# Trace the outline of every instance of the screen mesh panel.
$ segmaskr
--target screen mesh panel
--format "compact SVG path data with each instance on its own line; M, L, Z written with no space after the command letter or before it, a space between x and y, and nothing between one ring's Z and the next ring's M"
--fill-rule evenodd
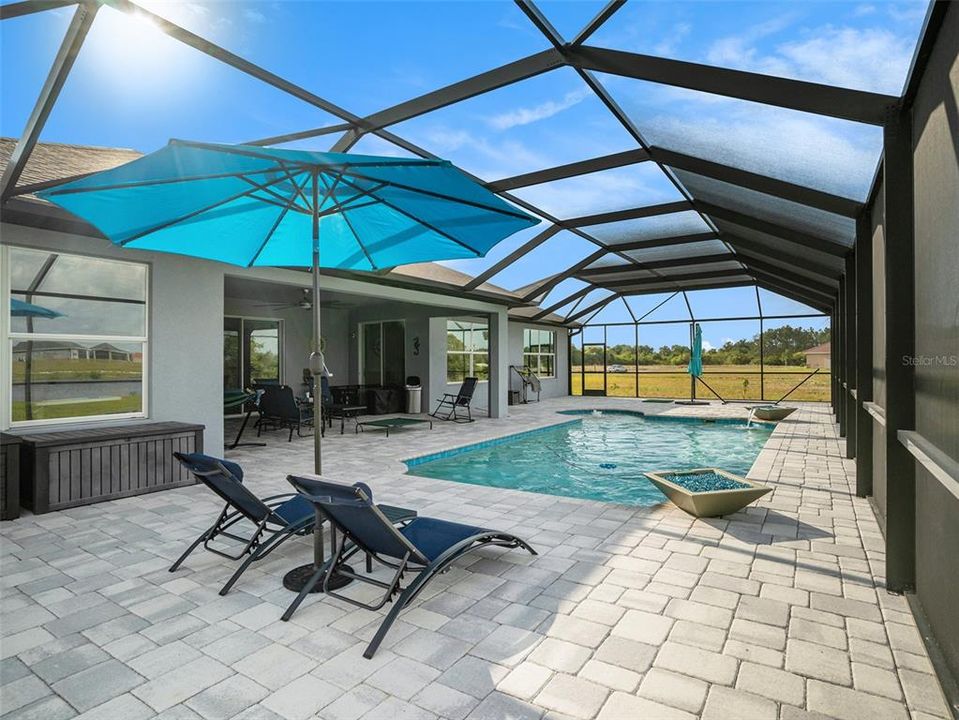
M820 237L840 242L850 248L855 238L855 220L711 178L684 171L674 170L677 177L697 200L706 202L763 220L792 228Z
M711 232L711 229L695 211L684 211L682 212L588 226L581 228L585 232L606 244L614 245L620 243L652 239L662 237Z

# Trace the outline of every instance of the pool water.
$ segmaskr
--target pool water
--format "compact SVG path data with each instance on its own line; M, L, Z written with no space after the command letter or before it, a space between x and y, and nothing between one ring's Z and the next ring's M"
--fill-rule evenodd
M642 473L648 471L716 467L745 476L771 433L772 425L754 424L748 429L744 421L706 421L688 418L646 417L636 414L606 412L599 416L583 415L581 419L472 446L406 461L409 474L473 484L633 505L651 505L663 502L664 496Z

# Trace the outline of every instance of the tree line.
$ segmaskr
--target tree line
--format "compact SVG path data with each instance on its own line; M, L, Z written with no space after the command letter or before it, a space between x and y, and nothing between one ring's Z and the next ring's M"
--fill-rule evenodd
M703 365L760 365L760 344L763 343L763 360L766 365L805 366L805 351L829 340L829 329L802 328L785 325L777 328L765 330L761 338L759 333L748 339L727 340L722 347L703 350ZM690 347L685 344L664 345L657 349L649 345L618 344L607 346L607 365L668 365L683 366L689 363ZM586 358L586 365L597 365L602 363L601 351L589 349ZM572 350L572 365L582 365L583 354L581 348L574 346Z

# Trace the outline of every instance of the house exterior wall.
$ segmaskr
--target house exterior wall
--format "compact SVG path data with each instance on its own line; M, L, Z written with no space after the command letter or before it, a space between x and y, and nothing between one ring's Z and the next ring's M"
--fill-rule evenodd
M959 5L950 3L913 107L915 237L915 374L916 432L955 464L959 462L959 242L959 67ZM953 678L959 678L959 614L954 606L959 587L959 500L918 461L916 465L916 596Z
M822 369L830 369L830 354L828 353L806 353L805 358L806 366L813 369L821 368Z
M45 427L105 426L158 421L180 421L204 424L206 445L211 451L223 446L223 315L283 319L283 380L298 391L306 361L302 349L309 348L312 333L309 313L295 308L275 310L258 306L255 300L223 297L226 275L304 287L310 283L304 272L270 268L239 269L233 266L169 254L122 250L103 239L5 223L0 228L4 244L146 263L149 267L149 354L146 365L147 418L55 423ZM522 325L506 322L505 306L473 299L334 277L323 277L324 288L365 297L367 304L356 308L323 310L322 335L327 339L326 360L336 383L354 383L359 381L358 323L372 320L403 319L406 324L406 375L420 375L424 385L423 410L431 409L443 392L454 392L459 387L446 383L446 318L453 317L499 318L504 328L501 337L510 343L498 357L503 387L494 382L493 415L505 414L508 365L522 363ZM567 369L565 331L557 327L557 381L544 381L544 396L564 394ZM483 415L490 406L489 382L478 387L474 409ZM4 409L0 430L10 425Z

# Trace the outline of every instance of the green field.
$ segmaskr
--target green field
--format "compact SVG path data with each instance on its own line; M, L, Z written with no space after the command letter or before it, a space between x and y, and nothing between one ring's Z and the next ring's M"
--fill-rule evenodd
M102 415L122 414L140 412L142 408L142 396L138 394L102 400L83 400L76 402L52 405L40 405L34 404L32 420L44 420ZM21 401L15 401L12 405L12 420L17 421L27 420L26 403Z
M36 358L31 362L31 378L35 383L47 380L138 380L142 375L142 361L128 361L96 359L83 360ZM27 362L19 361L12 364L14 382L24 382L26 373Z
M712 365L705 368L703 380L726 400L778 400L813 370L797 366L767 366L762 384L758 365ZM690 393L690 379L682 366L640 366L638 396L656 398L688 398ZM790 401L829 401L830 374L822 371L789 396ZM606 374L606 392L608 396L637 397L635 366L626 366L626 372ZM590 371L602 371L602 366L587 366L585 377L588 389L603 390L603 374L590 375ZM573 366L571 389L573 395L582 395L583 377L580 366ZM714 395L701 383L697 383L697 398L714 399Z

